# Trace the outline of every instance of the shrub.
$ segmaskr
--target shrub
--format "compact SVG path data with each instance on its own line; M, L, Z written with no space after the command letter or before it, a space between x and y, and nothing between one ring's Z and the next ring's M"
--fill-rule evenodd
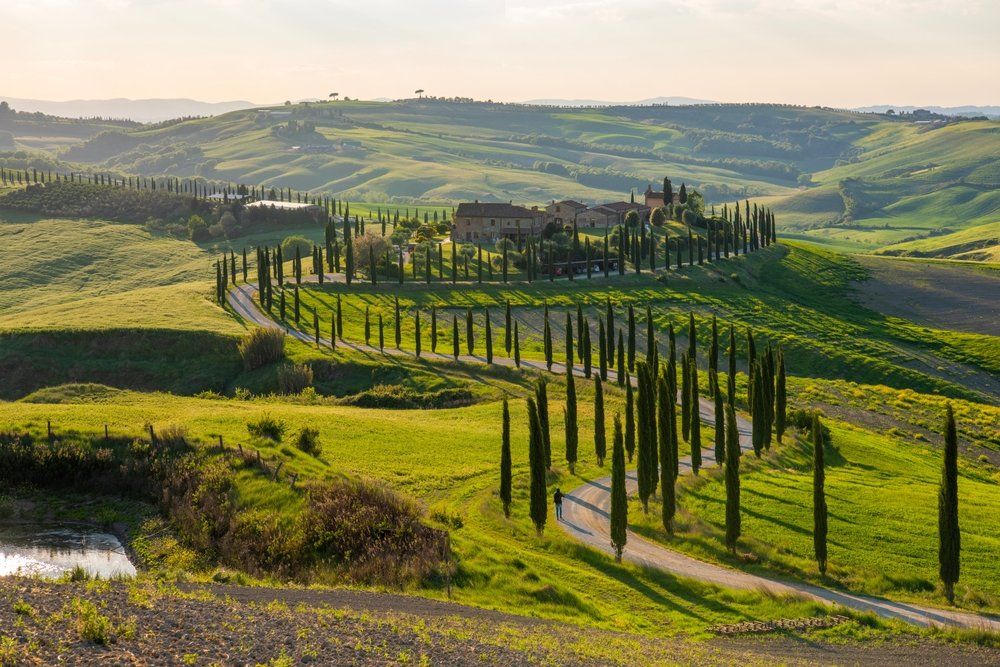
M313 373L311 367L307 364L284 364L278 368L277 378L278 380L279 391L284 394L298 394L313 384Z
M194 215L189 218L187 223L189 240L197 242L208 240L210 236L209 233L209 226L201 216Z
M295 235L284 238L281 244L282 257L286 261L290 261L295 258L296 249L298 249L302 258L307 258L311 255L313 247L313 243L304 237Z
M74 598L70 604L71 613L75 616L75 624L77 633L80 639L98 644L106 645L116 640L113 625L108 617L101 614L94 603L80 598Z
M302 451L311 455L316 456L320 453L319 430L307 427L303 427L298 433L295 440L295 446Z
M282 420L274 418L268 414L264 414L255 421L247 423L247 429L250 435L254 437L267 438L277 442L281 441L286 430L286 425Z
M157 439L165 445L171 447L187 447L187 429L183 425L175 424L169 424L156 431Z
M472 404L474 398L472 392L465 388L447 388L431 392L418 392L404 386L379 384L369 389L350 396L345 397L339 401L343 404L369 408L406 409L422 408L427 409L457 407Z
M284 356L285 333L281 330L268 328L255 328L243 336L238 345L239 352L247 370L253 370L279 360Z
M353 239L353 255L356 268L365 271L369 270L369 262L373 257L377 265L382 259L388 248L388 243L386 239L370 230L364 234Z
M341 479L310 488L306 507L300 523L303 527L306 548L322 561L332 561L341 565L352 579L359 582L403 583L422 579L432 571L444 553L444 533L420 523L420 512L416 506L383 486L359 480Z

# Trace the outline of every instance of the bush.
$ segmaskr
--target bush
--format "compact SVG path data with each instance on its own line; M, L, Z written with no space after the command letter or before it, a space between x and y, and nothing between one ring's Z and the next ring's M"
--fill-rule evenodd
M255 421L247 423L247 429L250 435L254 437L267 438L277 442L281 441L287 428L285 423L282 420L274 418L268 414L264 414Z
M281 330L268 328L256 328L245 334L238 344L238 349L245 366L246 370L253 370L279 360L284 356L285 333Z
M187 223L189 240L196 242L209 240L209 226L201 216L194 215L189 218Z
M320 452L319 430L307 427L303 427L296 436L295 442L295 446L302 451L313 456L318 456Z
M314 243L304 237L295 235L284 238L281 244L281 249L283 258L286 262L294 259L297 248L302 256L305 259L311 255Z
M284 394L298 394L313 384L313 373L311 367L307 364L284 364L278 368L277 378L278 380L279 391Z
M815 411L800 409L795 409L789 415L788 422L791 426L805 434L812 435L812 419ZM825 424L821 422L821 437L823 442L829 444L831 435L829 428Z
M367 390L342 398L339 403L368 408L409 409L427 409L457 407L472 404L474 398L471 391L465 388L447 388L431 392L418 392L404 386L379 384Z
M369 230L364 235L353 238L353 255L356 268L365 271L369 269L370 258L374 258L376 264L383 258L388 248L388 243L386 239L373 231Z

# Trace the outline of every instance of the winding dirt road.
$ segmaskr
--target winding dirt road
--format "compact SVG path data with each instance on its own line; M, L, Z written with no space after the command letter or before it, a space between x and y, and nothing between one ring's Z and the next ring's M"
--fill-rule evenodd
M648 540L629 530L623 559L641 566L662 570L678 576L734 589L763 590L780 595L796 596L903 621L919 626L947 626L982 629L1000 633L1000 619L971 613L901 602L749 573L700 560ZM610 476L591 481L565 494L562 519L557 524L567 534L605 553L614 554L610 537ZM227 301L236 313L246 320L263 327L280 329L299 340L314 344L314 337L275 321L262 311L255 300L256 288L248 283L231 288L227 293ZM381 352L377 347L341 341L336 344L361 352L399 356L413 356L413 352L387 347ZM738 415L737 420L741 450L752 451L750 421ZM703 397L698 407L703 422L714 425L714 404ZM543 361L521 360L522 367L538 371L547 371ZM714 467L714 451L702 450L702 467ZM459 355L458 362L485 362L485 358L474 355ZM637 485L634 471L627 474L628 492L635 493ZM428 359L453 360L454 356L425 352L421 355ZM496 365L514 367L514 360L497 356L493 360ZM690 474L690 459L689 455L680 461L681 474ZM565 374L565 364L553 363L552 372ZM321 336L320 345L330 346L331 340ZM609 369L609 381L618 380L615 372ZM583 377L583 369L575 367L574 375Z

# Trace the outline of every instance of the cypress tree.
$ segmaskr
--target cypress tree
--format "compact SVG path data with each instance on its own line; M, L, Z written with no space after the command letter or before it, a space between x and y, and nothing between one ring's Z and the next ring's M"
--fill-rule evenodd
M607 380L608 363L607 346L608 345L606 332L605 330L604 321L599 318L599 374L601 379L605 381Z
M578 448L577 403L575 384L575 379L572 374L568 374L566 385L566 405L564 409L566 459L570 473L574 473L575 465L577 460Z
M331 349L336 349L337 345L336 317L335 312L331 312L331 331L330 329L331 337Z
M547 370L551 371L553 361L552 358L552 336L547 303L544 308L543 339L543 343L545 359Z
M584 377L590 379L592 372L592 361L591 346L589 328L589 322L585 321L583 331L583 338L580 344L580 348L583 352Z
M284 321L286 316L286 291L282 288L279 292L279 316L282 321Z
M401 317L398 297L394 297L394 341L397 349L401 348Z
M676 356L676 340L673 326L671 322L668 326L668 342L669 344L667 370L667 379L671 402L676 404L677 398Z
M653 484L657 473L653 456L656 444L655 417L652 413L653 403L653 388L650 376L650 366L644 362L639 362L637 366L637 379L638 383L637 402L637 469L638 495L643 507L643 511L648 513L648 501L654 490Z
M654 329L651 307L647 303L646 310L646 344L647 342L646 359L647 363L655 369L658 364L658 354Z
M490 315L488 307L484 308L485 328L484 326L485 347L487 364L493 365L493 341L492 328L490 319Z
M294 286L294 320L297 326L300 319L300 297L298 285Z
M701 466L701 427L698 376L697 366L693 358L689 363L691 364L689 385L691 394L689 404L691 412L690 416L691 456L691 464L692 472L697 475Z
M658 419L658 441L660 453L660 484L663 498L661 518L664 528L668 534L672 533L672 522L676 512L675 473L677 465L674 459L674 450L672 446L671 435L672 403L669 397L669 387L665 376L661 374L658 380L657 405Z
M453 242L449 245L451 245L451 281L453 285L456 283L457 277L457 258L456 249L457 243Z
M500 497L502 504L505 518L509 518L512 499L512 468L510 438L510 418L508 400L504 395L502 409L502 437L500 471Z
M384 351L384 326L383 317L381 313L379 313L378 318L378 340L380 353Z
M370 317L369 306L366 305L365 309L364 332L365 345L370 346L371 329L370 324Z
M599 466L603 466L604 460L606 456L606 433L603 386L601 377L595 377L594 412L594 433L595 455Z
M784 357L783 351L779 350L777 363L778 363L775 391L775 429L777 441L780 444L786 428L786 383Z
M717 387L716 383L718 368L718 339L717 318L713 312L711 331L711 340L708 363L710 375L713 381L709 384L710 390L710 397L714 397Z
M691 397L690 378L690 362L688 354L684 352L681 358L681 370L682 382L680 395L681 401L681 416L682 428L681 433L685 442L690 442L690 432L691 426L690 421L691 412L690 401Z
M414 337L415 345L415 356L419 358L421 355L421 330L420 315L419 311L416 311L414 323L415 329Z
M432 305L431 318L431 345L432 353L436 353L436 350L438 338L438 333L437 318L436 305Z
M526 400L529 420L529 448L530 490L529 513L539 536L543 533L547 515L547 503L546 470L541 427L538 409L532 398Z
M625 374L626 397L625 436L625 446L629 462L632 461L636 446L634 395L631 380L627 371Z
M320 339L319 320L318 311L314 310L313 313L313 318L314 334L315 343L318 347L320 343Z
M762 384L762 371L758 364L755 364L751 372L750 384L752 389L750 396L752 423L752 443L755 455L759 458L765 442L764 431L766 427L766 420L762 403L764 394Z
M614 314L609 297L606 297L606 330L608 337L608 341L607 356L609 360L609 363L613 364L615 357L615 346L614 335L615 331Z
M960 532L958 520L958 475L957 458L958 452L957 431L952 407L950 403L946 407L945 434L942 474L938 502L939 516L938 520L939 536L939 573L949 605L954 603L954 586L960 575Z
M827 562L827 509L824 486L825 482L824 451L825 444L818 413L814 413L812 419L813 469L814 551L820 574L825 577Z
M618 335L617 356L616 371L616 375L619 386L623 386L627 377L627 372L625 368L624 357L623 335L621 330L619 328Z
M565 325L565 334L566 372L568 376L572 376L574 364L573 345L573 332L571 316L567 310L566 314Z
M622 427L620 415L616 414L614 420L612 459L611 503L610 524L611 539L615 554L616 561L621 562L623 552L627 539L627 504L625 462L625 455L623 449Z
M342 310L341 297L338 293L336 304L336 333L337 337L343 340L343 329Z
M474 352L474 321L471 307L468 307L466 315L466 338L468 354L471 356Z
M627 361L628 365L628 370L630 373L634 371L635 365L636 341L634 310L633 305L629 303L628 310L628 347L627 351L628 357Z
M726 413L726 442L725 475L726 502L725 507L725 543L730 552L735 554L736 546L741 533L739 460L740 456L740 449L734 404L729 402Z
M453 326L452 330L453 348L453 356L455 360L458 360L460 353L460 346L459 327L457 321L457 315L453 315Z
M736 344L734 327L731 323L730 328L729 344L727 388L728 390L728 399L730 404L735 405L736 395Z
M583 353L584 351L582 347L583 341L584 317L583 316L581 303L577 302L576 319L576 340L578 345L577 350L577 357L582 363L583 357Z
M504 339L505 349L508 357L510 356L512 347L511 332L511 325L512 315L511 310L510 301L508 298L505 303L505 330Z
M717 378L714 383L714 452L716 464L720 466L724 463L725 457L725 438L724 407L721 387Z
M247 252L245 246L242 251L242 268L243 282L246 283L248 282L248 273Z
M520 363L521 359L520 354L519 338L518 325L517 321L515 319L514 326L514 356L515 366L520 369Z
M536 387L536 398L539 424L540 424L543 449L545 467L551 470L551 441L549 423L549 414L547 396L547 384L544 378L540 378Z

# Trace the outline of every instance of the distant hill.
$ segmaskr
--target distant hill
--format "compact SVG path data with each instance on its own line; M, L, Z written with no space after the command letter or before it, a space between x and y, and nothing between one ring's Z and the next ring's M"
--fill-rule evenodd
M1000 118L1000 106L972 106L974 105L948 107L934 106L883 105L873 105L875 106L859 107L854 110L865 112L884 113L890 109L896 112L905 112L910 113L919 109L923 109L935 113L950 116L985 116L989 118Z
M569 107L629 106L667 105L687 105L714 104L714 101L680 96L666 96L626 102L592 99L539 99L527 100L524 104Z
M146 99L136 100L123 98L91 100L50 101L7 97L0 94L0 100L5 100L13 108L19 111L36 112L68 118L92 118L96 117L133 120L140 122L157 122L181 117L200 116L214 116L236 110L259 106L249 101L227 101L214 103L182 98L170 99Z

